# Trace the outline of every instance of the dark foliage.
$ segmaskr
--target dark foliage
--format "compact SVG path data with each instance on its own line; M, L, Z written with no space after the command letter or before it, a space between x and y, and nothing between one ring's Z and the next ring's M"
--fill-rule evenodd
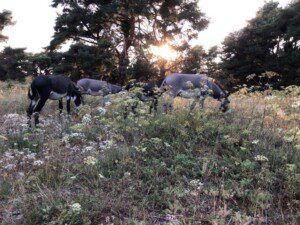
M256 17L250 21L246 27L239 31L232 33L224 40L223 45L222 67L228 78L232 76L231 84L237 84L246 83L252 85L264 85L269 82L276 87L294 84L300 84L299 75L300 77L300 45L299 41L300 31L299 17L300 5L300 1L295 1L284 9L278 7L278 3L274 2L266 3L257 13ZM267 71L274 71L282 76L279 80L278 77L272 79L260 76ZM251 74L255 74L251 80L246 78Z
M54 38L51 42L49 49L54 50L67 40L80 41L93 46L98 46L99 42L108 42L107 50L111 52L117 60L117 67L118 71L115 75L119 82L123 83L128 76L127 71L131 58L129 55L136 50L148 48L150 44L158 44L163 41L172 39L177 35L183 35L186 39L190 40L197 37L198 33L207 26L208 21L200 10L197 5L198 1L194 0L185 1L183 0L169 1L137 0L116 1L116 0L107 1L99 0L85 0L79 1L53 0L53 7L64 6L63 13L57 18L56 22Z
M24 51L26 49L22 48L18 48L14 49L9 47L6 47L0 54L0 80L20 80L20 81L24 80L25 76L29 74L31 67L26 54Z

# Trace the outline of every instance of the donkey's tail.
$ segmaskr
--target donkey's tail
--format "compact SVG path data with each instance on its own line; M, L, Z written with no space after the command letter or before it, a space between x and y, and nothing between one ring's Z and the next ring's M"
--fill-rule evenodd
M30 100L34 100L38 94L36 89L32 87L28 89L28 97Z

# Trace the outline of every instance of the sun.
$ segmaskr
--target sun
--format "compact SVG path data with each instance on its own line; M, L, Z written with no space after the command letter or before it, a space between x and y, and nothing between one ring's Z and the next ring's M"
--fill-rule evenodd
M164 45L158 46L151 46L150 48L150 52L155 55L164 59L168 60L172 60L176 59L177 55L177 54L169 45L165 44Z

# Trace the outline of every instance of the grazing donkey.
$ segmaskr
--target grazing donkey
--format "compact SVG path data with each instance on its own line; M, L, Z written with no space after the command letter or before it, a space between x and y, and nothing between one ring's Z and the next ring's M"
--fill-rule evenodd
M48 99L55 100L59 100L59 108L61 114L64 106L63 105L62 98L67 97L67 111L70 115L70 104L71 98L75 104L76 108L81 105L82 101L82 97L79 90L72 82L67 76L61 75L53 75L49 76L41 75L34 79L28 92L28 96L31 102L27 110L28 119L30 120L28 122L31 126L31 117L34 113L35 124L39 124L39 114L44 106Z
M150 102L150 107L149 112L151 115L153 108L156 113L157 109L158 103L158 99L161 95L161 93L159 87L160 87L163 80L164 79L159 79L161 80L151 81L147 83L139 82L135 81L131 81L126 85L125 90L129 91L133 88L141 88L142 93L138 94L137 95L140 101L147 102L147 101ZM132 110L134 113L137 106L137 105L133 106L132 105Z
M175 73L166 77L163 82L161 86L170 96L170 102L164 105L164 109L166 112L168 108L172 109L173 100L176 96L180 96L186 98L194 98L195 100L191 107L192 110L196 105L197 100L203 108L205 99L208 95L213 97L221 102L220 108L224 113L229 109L229 105L230 101L228 99L228 95L226 91L221 87L221 84L215 80L204 75L194 74L181 74Z
M97 96L102 95L101 105L104 106L105 104L105 96L106 96L110 94L114 94L122 91L122 87L117 85L111 84L105 81L102 81L93 79L83 78L85 79L80 79L77 83L77 85L80 90L82 94L87 95Z

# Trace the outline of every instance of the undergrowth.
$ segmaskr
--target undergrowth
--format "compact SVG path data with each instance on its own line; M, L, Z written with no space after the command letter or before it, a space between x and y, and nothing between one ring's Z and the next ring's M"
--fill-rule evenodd
M219 112L213 107L189 111L185 103L179 101L174 112L170 114L155 113L149 116L147 105L139 105L138 115L131 114L125 119L124 109L135 100L122 95L114 96L106 108L99 107L100 98L90 98L88 102L78 113L70 118L57 115L51 118L45 112L44 123L40 128L20 130L20 125L27 120L20 115L5 117L11 123L4 122L4 129L1 135L1 159L2 173L0 193L2 224L172 224L296 224L299 207L299 154L300 134L298 129L299 121L299 108L291 106L299 101L298 94L299 89L295 88L289 93L280 92L245 94L237 94L231 97L233 113L225 115Z

